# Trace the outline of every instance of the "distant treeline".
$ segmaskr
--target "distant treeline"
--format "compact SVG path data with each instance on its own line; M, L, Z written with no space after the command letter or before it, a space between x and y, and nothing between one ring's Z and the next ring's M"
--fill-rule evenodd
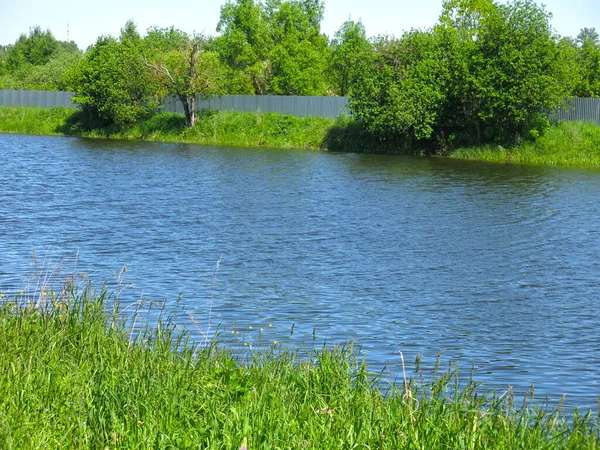
M132 21L127 22L118 37L102 36L83 53L75 44L56 40L50 31L35 27L11 45L0 49L0 89L35 89L72 91L82 111L82 120L93 126L125 126L154 114L158 98L174 94L182 102L188 126L197 123L195 99L225 94L288 95L347 95L350 99L349 108L362 130L379 140L406 147L419 146L435 152L450 152L455 146L488 143L510 145L542 135L549 126L547 116L569 97L600 97L600 39L594 28L583 28L576 38L558 36L551 31L550 13L530 0L517 0L503 5L490 0L444 0L438 24L427 30L412 30L399 37L383 36L368 38L363 23L350 20L342 24L331 40L320 31L325 5L321 0L229 0L222 6L216 37L189 34L173 28L151 28L143 38Z

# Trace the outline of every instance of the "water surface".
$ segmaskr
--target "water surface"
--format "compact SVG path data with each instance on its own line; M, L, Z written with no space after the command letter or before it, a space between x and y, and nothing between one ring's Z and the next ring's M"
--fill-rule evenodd
M520 394L535 383L537 395L547 395L555 402L566 392L568 405L594 407L600 394L600 261L600 171L485 164L444 159L227 148L0 134L0 291L20 290L32 270L31 258L34 251L40 266L65 259L67 269L85 272L98 283L107 280L113 283L122 266L127 266L124 302L143 297L173 304L182 293L177 321L197 335L220 324L229 333L232 326L242 334L233 336L256 347L262 327L263 340L312 345L315 332L316 344L353 341L360 343L372 367L392 378L401 373L399 351L411 362L419 352L430 365L440 350L466 370L475 365L475 377L489 388L504 391L510 384Z

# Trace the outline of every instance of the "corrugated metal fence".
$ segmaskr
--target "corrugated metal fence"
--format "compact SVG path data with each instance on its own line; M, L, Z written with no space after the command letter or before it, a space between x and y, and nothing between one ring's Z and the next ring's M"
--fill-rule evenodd
M209 108L221 111L231 110L235 111L262 112L276 112L301 117L338 117L342 111L349 115L347 107L348 97L287 96L273 96L227 95L206 100L199 100L196 104L197 109ZM163 101L164 111L183 113L183 107L180 101L170 98Z
M77 106L72 103L71 98L73 94L69 92L55 91L16 90L0 90L0 105L5 106L32 106L47 107L49 108L61 106L73 108Z
M221 110L276 112L302 117L310 116L321 117L338 117L340 113L349 114L347 107L348 97L273 96L228 95L207 100L198 100L197 109L210 108ZM71 100L72 94L68 92L47 91L9 90L0 90L0 105L12 106L75 107ZM594 122L600 125L600 98L577 98L569 101L566 106L553 115L554 119L569 121L583 121ZM170 98L163 101L164 111L184 113L180 102Z
M206 100L200 100L196 103L197 109L210 108L217 110L276 112L302 117L312 116L319 117L338 117L341 113L350 114L346 106L348 101L347 97L274 96L227 95ZM45 91L9 90L0 90L0 105L8 106L77 107L70 101L73 94L68 92ZM183 107L180 101L170 97L162 101L165 111L183 113Z
M575 98L568 101L566 106L553 115L554 119L565 121L575 121L594 122L600 125L600 98Z

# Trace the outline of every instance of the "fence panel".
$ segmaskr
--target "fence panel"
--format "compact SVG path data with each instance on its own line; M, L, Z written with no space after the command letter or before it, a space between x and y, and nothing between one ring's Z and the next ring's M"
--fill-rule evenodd
M273 96L233 95L226 95L209 99L199 99L196 103L198 109L210 108L221 111L275 112L302 117L312 116L337 118L341 113L349 115L347 107L348 97ZM171 112L183 113L183 108L181 102L173 97L169 97L162 102L164 111Z
M210 99L199 99L196 104L198 109L209 108L222 111L277 112L302 117L310 116L335 118L342 114L350 115L347 105L348 97L282 96L227 95ZM77 106L70 99L73 94L69 92L53 91L0 90L0 106L37 106L50 108L60 106L73 108ZM600 125L600 98L576 98L568 101L564 107L552 115L553 119L568 121L578 121L593 122ZM162 100L163 111L183 113L183 107L180 101L173 97Z
M600 98L575 98L568 101L565 106L558 111L553 115L553 119L565 121L574 121L593 122L600 125Z
M69 92L57 91L44 91L22 90L0 90L0 105L5 106L36 106L49 108L61 106L73 108L76 107L71 100L73 94Z

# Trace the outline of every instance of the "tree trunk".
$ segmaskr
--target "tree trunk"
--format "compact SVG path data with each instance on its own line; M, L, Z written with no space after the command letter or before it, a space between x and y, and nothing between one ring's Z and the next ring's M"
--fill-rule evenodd
M197 122L197 118L195 112L195 100L193 97L189 97L181 95L179 98L182 103L186 120L187 126L191 127L195 126Z

